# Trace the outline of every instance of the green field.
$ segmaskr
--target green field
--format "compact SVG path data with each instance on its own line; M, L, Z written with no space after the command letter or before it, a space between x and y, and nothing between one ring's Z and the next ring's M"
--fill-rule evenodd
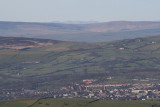
M62 99L57 98L59 99L47 98L49 99L28 99L14 100L4 101L0 101L0 107L159 107L160 105L160 101L114 101L104 100L88 99L66 99L60 98Z
M23 49L7 49L1 48L0 51L0 88L21 88L38 89L42 89L57 88L62 86L67 85L72 82L78 81L82 81L83 79L90 78L96 78L102 83L106 82L113 83L120 83L137 82L141 81L133 81L133 79L141 79L150 78L150 82L155 82L160 81L160 48L160 35L155 37L144 38L130 39L128 40L98 43L72 42L62 42L49 46L40 47ZM105 79L110 76L115 77L111 80Z

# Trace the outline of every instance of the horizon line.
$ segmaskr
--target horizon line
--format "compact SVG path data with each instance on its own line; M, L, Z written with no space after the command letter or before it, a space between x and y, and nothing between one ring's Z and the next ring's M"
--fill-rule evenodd
M145 20L137 20L139 21L135 20L136 21L128 20L120 20L106 21L101 21L103 22L99 21L90 21L92 20L85 21L81 20L83 21L79 20L74 21L73 19L73 22L85 22L87 23L69 23L66 21L71 21L72 22L72 20L60 21L51 21L47 22L37 21L6 21L2 20L2 21L0 19L0 22L6 22L20 23L53 23L66 24L93 24L104 23L117 22L160 22L160 20L155 21L153 20L143 21ZM89 23L89 22L93 22L94 23Z

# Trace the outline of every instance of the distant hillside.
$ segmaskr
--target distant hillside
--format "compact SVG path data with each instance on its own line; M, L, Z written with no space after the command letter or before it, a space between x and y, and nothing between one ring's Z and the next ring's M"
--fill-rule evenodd
M31 48L27 49L12 49L0 48L0 89L8 88L21 89L23 88L28 89L49 89L56 88L67 85L73 82L82 81L83 79L92 78L98 79L100 83L125 83L142 82L140 81L133 81L133 79L141 79L150 78L149 82L160 82L160 66L159 68L160 60L160 55L159 57L160 49L160 36L156 36L154 37L140 38L123 40L110 42L96 43L74 42L59 42L55 43L53 40L53 45L46 46L43 41L47 41L46 44L48 44L48 40L43 40L19 38L13 38L10 40L16 40L17 42L13 43L10 47L16 44L21 44L22 41L18 41L22 39L24 43L29 41L41 41L41 43L44 43L44 46ZM1 40L7 44L8 44L8 40ZM111 80L105 79L111 76L112 78Z
M108 22L104 23L86 24L70 24L50 23L39 23L19 22L2 22L1 20L0 25L0 36L19 37L25 37L38 38L49 39L67 41L81 41L94 42L118 40L135 38L139 37L143 37L159 35L160 33L160 22L136 22L122 21Z

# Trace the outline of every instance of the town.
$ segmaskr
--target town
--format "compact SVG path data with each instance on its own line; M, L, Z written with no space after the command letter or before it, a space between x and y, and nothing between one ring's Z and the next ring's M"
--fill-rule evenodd
M20 98L29 98L33 97L44 98L93 98L97 99L116 100L143 100L156 99L160 99L160 83L144 83L126 84L96 84L97 79L84 79L79 83L75 82L68 86L62 87L59 89L48 90L42 91L38 90L22 89L6 89L0 90L0 100L4 100Z

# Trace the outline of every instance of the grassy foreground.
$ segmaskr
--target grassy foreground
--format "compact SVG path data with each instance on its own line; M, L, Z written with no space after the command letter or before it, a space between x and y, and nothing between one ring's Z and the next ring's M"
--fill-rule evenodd
M1 101L0 103L0 107L160 107L160 101L112 101L104 100L88 99L66 99L60 98L56 99L50 98L46 98L48 99L23 99L17 100Z

